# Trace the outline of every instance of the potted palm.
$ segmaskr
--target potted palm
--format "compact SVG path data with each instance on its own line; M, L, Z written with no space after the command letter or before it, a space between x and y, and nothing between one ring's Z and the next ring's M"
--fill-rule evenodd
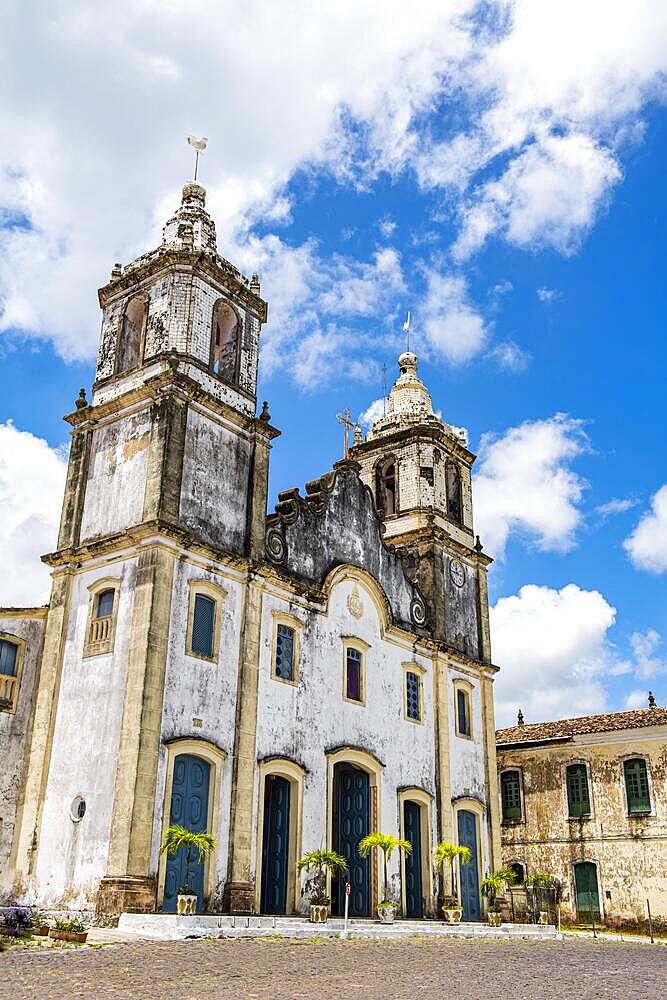
M434 857L439 870L444 867L445 862L450 864L451 894L443 899L442 911L446 923L460 923L462 915L462 909L458 896L454 868L457 858L462 865L468 864L472 857L470 849L462 845L457 845L447 842L442 842L437 845L434 853Z
M516 882L517 876L513 869L508 866L503 866L496 871L489 873L481 883L481 893L486 897L488 902L487 919L490 926L499 927L502 921L501 914L501 906L498 898L503 892L506 886L511 886Z
M403 850L406 854L412 852L412 846L409 841L398 838L391 834L385 834L375 831L366 836L359 842L358 851L361 857L367 857L373 848L381 849L383 856L383 896L378 906L377 911L380 922L390 924L394 922L398 907L396 901L389 896L388 877L388 863L395 849Z
M302 894L309 896L310 912L310 922L317 923L326 923L328 918L328 911L330 899L327 893L327 878L329 874L334 877L347 871L347 863L345 858L331 850L319 849L306 854L297 863L298 872L305 870L311 872L311 877L306 881Z
M186 849L185 863L184 884L178 888L177 897L177 913L182 915L194 914L196 910L197 894L190 884L190 869L193 859L193 851L197 851L199 864L216 848L216 842L214 837L206 831L193 832L177 824L169 826L165 833L161 851L170 856L176 855L181 848Z

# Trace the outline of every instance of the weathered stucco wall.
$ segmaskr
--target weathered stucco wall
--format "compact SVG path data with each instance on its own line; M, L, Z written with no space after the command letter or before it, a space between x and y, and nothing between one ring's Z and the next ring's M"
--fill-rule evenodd
M433 737L432 666L428 659L417 656L416 661L425 672L422 686L424 703L423 724L416 724L403 718L404 664L413 658L410 649L382 636L380 620L370 590L350 578L332 587L327 614L310 613L302 607L265 594L263 605L257 736L257 760L275 756L286 757L305 768L302 840L303 853L327 843L327 752L346 745L368 752L382 762L378 829L400 835L398 789L415 786L435 796L435 745ZM274 612L286 612L304 623L300 635L298 685L291 685L272 678ZM369 645L365 653L365 705L352 704L343 699L344 665L344 636L358 638ZM352 617L347 603L355 588L363 605L362 618ZM393 856L389 873L398 893L399 854ZM253 828L257 829L258 785L256 781ZM431 844L435 844L435 829L431 830Z
M180 507L180 515L183 525L208 543L235 553L243 553L245 544L251 444L246 437L232 431L219 422L190 407L188 414Z
M99 880L106 870L120 727L122 715L136 567L136 560L126 560L78 574L74 580L48 780L40 833L36 891L41 905L93 908ZM121 579L113 652L84 658L83 653L91 587L97 580L112 576ZM70 817L70 806L77 795L86 801L85 816L77 823Z
M151 422L150 408L125 416L96 428L92 438L81 530L82 541L118 531L141 522L142 518Z
M31 717L37 685L45 621L45 616L20 618L15 615L4 617L0 608L0 634L9 639L15 637L25 642L23 663L15 712L0 710L0 793L0 873L5 872L11 848L28 744Z
M563 910L572 914L575 908L574 863L591 860L597 864L600 899L605 919L610 923L632 923L646 918L646 898L650 900L652 914L667 927L667 732L653 737L645 730L606 734L607 739L588 743L585 737L575 737L573 743L530 750L498 750L498 771L513 767L521 768L523 780L523 819L519 822L502 822L503 861L526 863L529 872L538 870L547 871L559 879L563 888ZM630 817L627 811L622 761L635 755L647 760L651 793L652 812L650 816ZM588 763L591 818L568 819L565 766L577 762Z
M215 870L213 905L219 905L226 880L231 786L231 756L233 752L243 587L238 579L215 572L212 567L200 565L183 560L177 563L174 578L168 657L166 670L161 737L161 748L157 779L151 863L153 873L158 874L160 860L159 849L165 823L169 820L170 803L165 801L167 778L167 744L178 739L194 739L208 743L227 754L219 776L219 823L213 832L217 840L217 848L214 856ZM219 631L219 655L216 663L186 654L190 582L207 582L226 592L220 603L220 618L216 626Z

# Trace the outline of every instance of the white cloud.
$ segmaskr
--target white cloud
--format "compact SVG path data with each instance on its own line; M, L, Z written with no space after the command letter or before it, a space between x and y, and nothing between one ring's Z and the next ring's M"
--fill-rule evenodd
M541 302L548 303L552 301L559 296L556 290L548 288L543 286L536 290L536 294L538 298Z
M487 434L482 437L479 449L479 467L474 481L476 526L487 552L502 560L509 535L514 532L533 541L544 551L566 552L574 545L576 531L582 517L578 506L587 483L569 467L573 460L587 450L587 441L580 421L560 413L549 419L530 421L509 429L501 436Z
M431 269L427 273L427 287L426 296L418 318L428 341L437 353L445 357L450 363L459 364L469 360L479 352L486 339L485 321L470 302L467 283L461 275L443 275Z
M630 536L623 543L631 561L636 568L657 574L667 571L667 484L660 488L652 498L650 511L643 514Z
M14 427L11 421L0 425L0 563L2 570L0 577L0 605L25 605L47 603L50 588L49 569L40 562L40 556L55 549L65 480L66 463L62 453L49 447L46 441Z
M630 640L635 659L635 676L644 679L650 678L667 671L667 662L660 657L654 655L662 643L661 634L651 627L645 633L637 632L632 633Z
M491 290L491 294L496 297L505 295L511 293L514 289L513 283L508 280L504 280L495 284Z
M381 234L386 238L391 238L396 230L397 228L397 223L389 217L384 217L378 224Z
M488 356L497 362L500 367L510 371L517 372L525 370L528 366L531 360L531 355L513 341L509 340L498 344L490 351Z
M604 679L619 660L607 634L615 620L616 611L599 592L584 590L572 583L559 590L530 584L522 587L518 594L499 599L490 611L493 660L502 667L494 683L497 725L514 725L518 708L522 709L526 722L536 722L606 710L608 700Z
M625 702L625 708L630 709L644 708L648 707L648 694L646 690L640 689L635 689L627 695Z
M620 499L615 497L609 501L597 506L595 510L601 517L604 522L611 516L625 512L631 509L637 505L637 500L628 498Z
M384 397L374 400L359 416L359 422L364 428L368 428L374 423L385 415L386 400Z
M474 193L470 204L463 212L462 230L453 247L454 256L461 261L480 248L491 235L499 230L511 244L529 248L549 245L566 254L573 251L582 235L592 224L607 192L621 177L621 171L612 154L586 135L573 134L565 136L548 135L530 145L512 161L499 179L490 181Z

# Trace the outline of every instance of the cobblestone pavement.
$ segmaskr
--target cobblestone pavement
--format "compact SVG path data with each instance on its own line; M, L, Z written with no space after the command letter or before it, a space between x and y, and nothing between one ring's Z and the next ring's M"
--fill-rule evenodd
M367 941L193 940L174 942L143 941L67 951L21 949L15 946L0 955L0 999L75 1000L133 1000L137 998L193 1000L253 1000L323 999L412 1000L421 996L443 1000L551 1000L555 998L571 1000L645 1000L667 996L667 946L586 941L542 942L514 941L433 941L416 938L381 942Z

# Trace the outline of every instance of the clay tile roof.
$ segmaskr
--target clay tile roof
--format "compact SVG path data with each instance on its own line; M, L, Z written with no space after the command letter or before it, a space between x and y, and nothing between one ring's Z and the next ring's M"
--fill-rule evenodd
M517 725L495 731L497 745L531 742L537 742L564 739L578 735L663 725L667 725L667 708L656 707L611 713L592 715L541 723Z

